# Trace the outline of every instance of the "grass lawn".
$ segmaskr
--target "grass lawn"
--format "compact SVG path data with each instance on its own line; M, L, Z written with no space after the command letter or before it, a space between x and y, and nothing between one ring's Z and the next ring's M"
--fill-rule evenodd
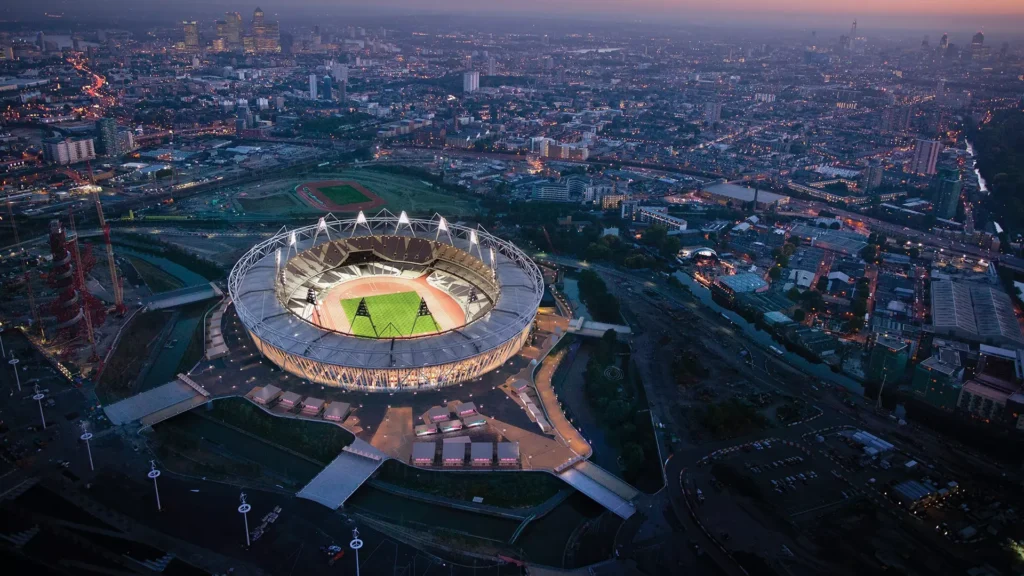
M538 505L557 494L559 490L568 487L560 480L544 472L460 472L456 473L416 469L394 460L388 460L381 466L378 478L383 481L418 492L471 502L474 497L483 497L483 504L507 508L523 508Z
M261 213L289 212L305 207L298 203L294 197L288 194L278 194L259 198L237 197L236 199L245 212Z
M331 201L338 205L343 206L347 204L363 202L370 200L367 196L357 189L350 185L325 186L317 189Z
M440 328L432 317L420 317L417 321L420 299L419 294L414 291L366 297L366 306L371 319L355 316L359 303L364 298L353 298L342 300L341 304L348 320L353 334L366 337L398 337L437 332ZM375 326L378 333L373 332Z
M176 277L172 275L144 259L132 256L127 256L143 280L154 294L175 290L184 287L184 283Z
M170 312L157 310L139 314L126 329L102 374L95 391L102 404L109 404L132 395L134 383L151 352L151 343L159 334L170 317Z
M317 176L323 179L349 180L357 182L386 201L386 208L397 214L404 209L411 216L431 216L436 212L450 218L475 214L478 209L478 203L475 199L458 196L444 190L435 188L428 183L412 177L360 169L354 169L335 174Z
M206 415L212 418L232 425L269 442L292 450L326 464L330 463L341 451L343 447L351 444L354 439L350 433L338 426L328 423L320 423L269 415L243 398L234 397L215 401Z

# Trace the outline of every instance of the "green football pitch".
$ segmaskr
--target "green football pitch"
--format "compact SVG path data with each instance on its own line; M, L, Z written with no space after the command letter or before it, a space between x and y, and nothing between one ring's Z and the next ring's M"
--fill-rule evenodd
M318 188L319 192L336 204L343 205L368 201L370 199L359 190L352 186L347 184L343 185L329 186Z
M400 337L437 332L441 329L432 317L420 317L417 321L420 299L419 294L414 291L409 291L382 295L365 297L366 307L370 317L356 316L357 309L362 298L351 298L342 300L341 305L350 325L352 334L367 337Z

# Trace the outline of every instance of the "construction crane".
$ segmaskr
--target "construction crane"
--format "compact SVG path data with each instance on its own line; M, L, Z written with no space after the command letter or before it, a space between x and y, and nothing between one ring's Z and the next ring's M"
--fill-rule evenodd
M39 316L35 301L34 292L27 266L23 247L20 247L20 239L13 213L12 204L9 200L7 203L7 210L15 240L16 245L18 245L22 252L20 260L24 280L27 290L33 321L39 329L41 341L46 342L46 336L44 327Z
M81 256L80 238L77 233L73 211L69 207L69 218L73 233L75 237L75 242L71 243L73 255L75 263L75 271L78 289L82 304L87 331L87 335L88 341L92 349L92 353L88 360L91 362L100 362L95 339L92 318L89 308L89 298L85 298L85 279Z
M118 274L110 235L110 228L105 219L100 196L98 190L94 190L93 194L98 216L99 225L104 235L105 244L108 264L115 304L115 312L119 315L123 315L127 309L123 300L123 286L120 278ZM87 161L88 170L90 182L94 182L94 178L90 163Z

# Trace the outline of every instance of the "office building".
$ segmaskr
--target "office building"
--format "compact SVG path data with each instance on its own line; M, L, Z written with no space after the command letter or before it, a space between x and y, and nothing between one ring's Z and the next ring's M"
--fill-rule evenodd
M936 216L943 219L952 220L956 215L959 206L963 183L958 169L945 167L939 170L935 185L934 206Z
M318 97L318 78L315 73L309 75L309 98L312 100L316 100Z
M721 121L722 105L723 104L715 102L706 102L704 107L705 113L704 115L706 123L713 124Z
M328 101L332 100L333 93L332 90L332 80L330 76L326 75L323 78L323 98Z
M331 61L329 64L329 68L335 81L340 83L348 81L348 66L337 62Z
M117 146L118 154L126 154L136 149L136 145L134 139L134 132L129 128L122 128L118 128L117 135Z
M475 71L468 71L463 74L463 89L464 93L472 93L479 90L479 72Z
M269 22L265 20L264 12L258 7L254 11L250 26L251 28L251 39L247 47L247 51L262 53L281 52L280 41L280 35L279 24L275 21Z
M569 194L569 190L568 185L554 182L544 182L534 186L532 195L533 199L542 201L557 202L566 202L570 201Z
M487 75L492 76L496 75L496 59L492 56L488 58L487 69Z
M94 140L89 138L76 139L56 137L43 139L43 146L44 158L50 162L61 165L66 165L95 159Z
M917 365L912 381L911 388L914 395L923 401L935 407L945 410L952 411L956 406L962 390L962 381L964 370L961 364L958 350L947 348L942 348L935 354Z
M224 37L230 49L240 46L242 42L242 35L243 26L241 14L237 12L227 12L225 22Z
M896 338L879 335L871 351L869 365L867 373L868 379L873 382L893 384L901 379L906 369L909 352L909 348L906 342Z
M96 121L96 128L99 152L106 156L115 156L120 154L118 143L118 128L116 120L112 118L102 118Z
M938 160L938 156L942 148L942 144L936 140L932 140L918 139L915 145L914 154L911 163L911 172L916 174L929 176L936 174L936 165Z
M681 233L687 229L687 220L667 214L667 207L661 207L641 206L636 209L635 215L642 222L661 225L666 228L669 235Z
M199 48L199 41L198 26L197 22L193 20L194 21L183 21L182 23L184 34L184 45L186 49L194 50Z

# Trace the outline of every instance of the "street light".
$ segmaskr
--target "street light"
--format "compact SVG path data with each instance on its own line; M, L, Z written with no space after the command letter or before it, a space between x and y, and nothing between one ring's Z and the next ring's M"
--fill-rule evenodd
M93 459L92 459L90 442L89 441L93 438L93 434L87 431L85 422L83 420L81 426L83 433L80 437L86 444L90 468L90 471L94 471Z
M355 551L356 563L356 576L359 576L360 572L359 557L359 550L363 545L363 541L359 537L359 533L357 528L353 528L353 538L350 542L350 548Z
M156 469L155 462L154 460L151 460L151 469L147 476L149 478L153 480L154 488L155 492L158 511L162 511L157 482L157 478L161 475L160 471Z
M47 429L46 428L46 424L41 402L45 398L45 394L40 392L37 384L34 389L36 393L31 397L38 402L42 425L43 430ZM20 385L19 388L20 391Z
M243 491L240 495L241 504L237 509L243 516L247 546L248 549L251 546L250 535L247 522L247 513L251 510L251 506L246 501L246 495Z
M20 361L16 358L13 358L7 362L13 367L16 378L17 387L19 392L22 390L20 383L20 377L17 366Z

